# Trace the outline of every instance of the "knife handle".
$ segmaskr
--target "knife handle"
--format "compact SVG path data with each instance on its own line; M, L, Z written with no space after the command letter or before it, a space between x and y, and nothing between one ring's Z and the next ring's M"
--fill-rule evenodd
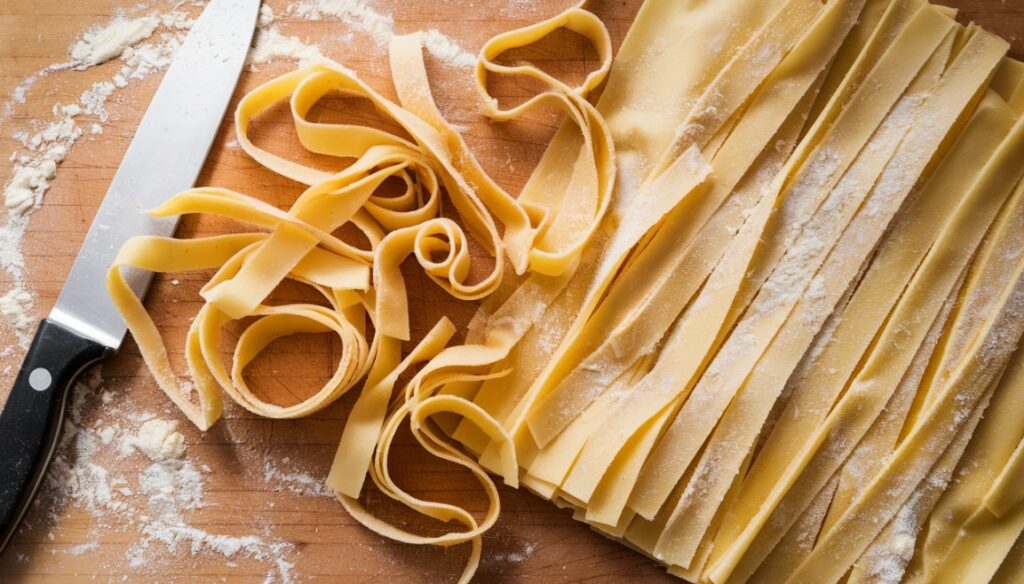
M113 354L113 350L44 318L38 328L0 417L0 553L5 548L13 536L22 517L31 503L55 449L62 428L65 408L74 382L85 368Z

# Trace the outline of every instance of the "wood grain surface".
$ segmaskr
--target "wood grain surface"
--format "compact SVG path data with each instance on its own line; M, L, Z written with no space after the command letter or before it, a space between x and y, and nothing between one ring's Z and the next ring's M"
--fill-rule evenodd
M190 461L208 467L203 509L188 512L188 523L210 532L229 535L255 534L291 545L284 554L298 581L347 582L453 582L466 556L464 546L445 550L393 544L360 527L332 498L294 494L264 479L266 464L325 476L354 393L307 420L265 420L229 406L222 421L204 435L182 423ZM263 582L274 566L264 560L182 552L156 555L139 568L130 568L124 555L141 534L129 526L103 523L83 509L60 504L45 492L0 563L0 582L152 581L157 582ZM478 582L674 582L652 561L585 528L562 510L525 492L502 488L502 517L487 537ZM35 212L24 240L29 288L37 294L35 317L45 316L54 301L108 183L160 78L156 74L121 91L107 104L110 117L103 134L82 139L68 156L42 207ZM0 0L0 96L6 96L36 70L66 59L68 46L82 31L105 22L130 4L107 0ZM516 124L492 125L480 118L469 72L428 57L428 68L441 110L454 122L468 127L466 138L489 172L514 193L525 181L554 129L555 119L540 116ZM373 7L394 17L396 33L436 27L473 53L493 34L556 14L571 0L478 0L470 3L435 0L374 0ZM318 387L332 373L339 348L316 336L280 342L254 365L251 377L259 391L283 403L293 402ZM338 21L309 22L285 16L286 2L269 0L280 19L280 31L317 43L326 55L353 68L375 88L392 97L385 48ZM121 354L103 367L104 388L113 399L89 402L85 420L99 420L137 409L184 421L156 388L130 339ZM246 192L286 208L302 188L262 168L230 144L234 129L225 121L198 183ZM48 120L54 103L71 103L96 80L109 79L119 65L112 62L89 70L42 77L9 118L0 120L0 160L20 147L11 134L32 128L34 120ZM466 502L478 512L485 504L466 476L423 455L406 435L394 457L399 482L424 496ZM146 302L166 334L176 363L181 365L180 343L207 273L158 278ZM1020 0L946 0L963 14L1013 42L1013 55L1024 56L1024 3ZM422 334L443 314L464 325L474 310L473 304L456 301L410 270L414 333ZM553 35L528 55L559 75L580 76L595 62L587 46L573 35ZM590 6L607 24L617 47L641 0L596 0ZM284 115L271 115L261 122L255 135L292 156L300 153ZM0 362L0 403L11 385L22 351L12 331L0 322L0 347L10 347ZM243 74L235 97L294 66L280 61ZM181 226L183 236L232 230L223 220L189 218ZM320 110L322 118L368 114L358 103L325 103ZM125 476L136 476L144 465L142 457L110 458L104 464ZM495 89L504 99L522 99L530 88L504 85ZM380 496L370 495L369 508L389 513ZM9 276L0 274L0 295L10 288ZM0 181L7 183L10 167L0 167ZM156 2L150 8L164 11L172 4ZM78 555L75 545L97 543ZM281 290L282 296L302 293L296 290Z

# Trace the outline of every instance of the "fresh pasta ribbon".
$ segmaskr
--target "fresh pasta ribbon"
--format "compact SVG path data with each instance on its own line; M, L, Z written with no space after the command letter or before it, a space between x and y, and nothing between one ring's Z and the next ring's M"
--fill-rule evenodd
M439 536L421 536L381 520L365 509L356 497L340 492L336 493L346 510L366 527L388 538L409 544L447 546L471 543L471 554L459 581L469 583L479 563L482 544L482 536L496 521L500 512L500 503L497 489L492 479L476 461L447 442L428 422L429 417L440 413L455 414L476 424L494 440L506 444L502 451L507 483L516 486L517 465L512 441L495 420L469 401L455 396L436 394L445 384L472 379L482 379L488 375L468 373L473 369L489 365L494 360L483 347L466 345L447 348L430 361L406 387L401 403L381 427L370 468L370 478L384 494L423 515L441 522L456 521L465 527L465 531L451 531ZM479 521L468 511L458 506L423 500L396 485L389 472L388 455L396 432L407 418L414 436L421 446L437 458L459 465L473 473L483 488L488 500L488 509L483 520ZM339 451L344 470L331 472L358 472L346 464L345 451Z
M544 177L549 168L543 161L517 200L532 209L545 210L539 218L539 230L529 255L530 270L545 275L556 276L565 271L595 233L611 202L615 171L611 135L599 112L587 99L588 94L604 81L611 66L611 40L602 22L593 13L574 7L545 21L494 36L481 49L476 68L477 87L481 94L485 114L497 121L513 119L535 108L550 105L560 109L580 131L582 142L575 160L568 160L573 170L566 183L554 189L535 183L534 177ZM528 64L503 65L494 61L503 53L532 44L561 27L591 40L601 65L589 73L579 86L571 87L535 66ZM487 92L488 76L492 73L514 77L521 76L538 81L548 89L513 107L505 109ZM560 156L573 156L572 150Z
M925 519L927 529L922 552L915 563L907 567L908 580L912 582L926 581L940 573L948 573L966 568L959 560L948 559L962 554L959 550L953 551L958 545L969 551L984 540L961 534L961 530L967 525L967 533L973 531L975 525L982 526L979 531L985 532L988 525L1014 511L1014 503L992 511L989 503L1008 483L1019 463L1020 442L1014 447L1012 435L1024 436L1019 419L1011 419L1018 410L1024 386L1021 382L1022 367L1021 353L1018 349L993 395L984 420L982 420L958 465L960 469L973 468L973 472L960 474L957 481L941 494L930 514ZM979 570L988 570L987 576L974 572L981 581L991 579L1002 558L998 561L977 562ZM1003 546L1012 545L1019 533L1015 536L1003 537ZM1014 522L1007 525L1012 534ZM975 554L963 554L964 559ZM963 567L953 568L958 563Z
M206 368L196 369L201 362L193 359L199 354L193 327L189 332L188 356L190 369L197 383L197 405L190 401L173 370L158 329L124 278L121 267L129 267L156 272L161 271L180 271L218 267L240 251L259 241L260 236L231 235L197 240L179 240L155 237L141 237L130 240L119 251L113 266L107 275L107 286L113 300L121 312L149 369L160 387L197 427L206 430L221 416L223 406L214 381Z

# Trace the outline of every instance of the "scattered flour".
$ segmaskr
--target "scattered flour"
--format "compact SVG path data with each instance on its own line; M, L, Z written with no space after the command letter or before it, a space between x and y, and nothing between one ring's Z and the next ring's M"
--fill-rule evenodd
M60 444L45 479L43 495L39 499L49 499L50 519L54 521L59 518L59 508L71 503L82 508L100 520L101 527L108 527L107 519L127 512L128 504L119 497L118 488L127 487L128 481L94 461L103 439L85 424L84 415L88 405L101 390L99 376L97 374L79 384L75 388ZM129 516L129 525L134 521Z
M81 94L79 101L81 105L81 111L87 114L94 115L102 122L106 122L108 118L108 114L105 110L105 105L107 100L117 87L114 82L104 82L95 82L92 87ZM76 128L80 132L82 131Z
M38 501L49 509L49 523L58 523L65 507L71 506L88 511L96 524L87 535L98 538L100 533L113 529L141 533L141 538L129 547L125 557L126 566L134 568L149 564L167 554L218 554L228 559L246 556L271 566L265 582L291 583L295 581L292 564L285 558L292 549L290 544L258 534L228 535L211 533L189 524L186 513L204 507L205 469L199 470L186 457L182 435L176 431L177 422L159 419L149 412L133 412L102 390L98 372L76 387L62 439ZM117 459L137 451L146 455L150 462L138 476L124 475L104 465L112 453ZM102 401L104 413L139 425L134 429L99 420L90 423L86 414L96 406ZM99 541L87 541L65 549L62 553L80 555L99 548ZM116 441L130 445L127 451L109 447Z
M86 68L103 63L119 56L124 52L126 48L144 39L149 38L160 23L160 18L152 15L132 20L121 19L113 21L103 28L85 33L82 38L71 47L70 53L79 68Z
M308 496L321 496L331 498L335 496L326 486L324 480L306 472L290 471L283 471L277 468L269 459L264 466L264 482L274 485L276 491L286 490L299 495Z
M527 542L520 551L497 552L493 554L489 561L493 561L497 563L512 564L518 564L527 560L535 551L535 546Z
M82 554L86 552L94 550L98 548L98 544L95 542L89 542L87 543L79 544L71 547L66 550L66 553L77 556Z
M378 44L386 45L393 36L394 22L392 17L378 12L360 0L307 0L290 6L289 12L301 18L312 20L322 20L326 18L333 18L341 20L354 30L370 35Z
M70 147L80 138L83 132L75 123L75 118L82 113L83 108L76 104L53 107L54 120L42 130L30 137L23 140L23 145L28 148L29 153L18 155L8 184L4 190L4 203L11 217L17 217L25 214L41 201L52 180L56 177L57 165L64 160Z
M178 421L153 419L143 423L133 441L133 446L149 457L153 461L161 461L179 459L184 455L186 448L183 435L177 431Z
M393 17L376 11L365 2L358 0L305 0L289 7L289 13L308 20L337 19L347 24L352 30L367 34L379 45L386 46L395 35ZM424 30L423 39L424 47L435 57L449 65L468 68L476 64L476 56L466 51L453 40L436 29Z
M74 145L86 134L99 135L109 118L104 105L118 89L126 87L130 80L143 78L168 66L174 53L193 21L187 13L174 10L161 15L151 15L132 20L117 19L102 28L86 33L69 48L71 62L52 65L31 76L14 91L13 100L24 103L25 94L39 76L69 68L86 69L120 57L121 67L108 81L97 82L89 89L83 92L76 103L54 105L51 110L53 116L49 122L40 122L35 133L20 132L15 134L25 151L12 153L13 165L9 181L3 191L4 206L7 210L7 220L0 229L0 266L12 277L12 283L0 302L0 311L25 348L29 344L34 303L32 293L25 287L24 260L21 244L32 210L41 204L46 193L57 176L58 168ZM79 125L79 117L92 118L86 127ZM158 27L165 30L156 35Z
M117 433L116 429L111 426L107 426L98 432L98 435L101 441L105 445L111 444Z
M293 548L290 544L279 541L268 541L263 537L253 534L238 536L211 533L191 525L183 517L183 511L202 508L204 484L202 475L190 461L178 458L185 452L180 442L181 434L174 431L176 423L163 420L151 420L143 423L134 443L154 461L139 476L139 486L148 499L146 520L141 527L143 538L131 546L126 555L129 567L138 568L150 562L152 553L159 553L161 548L171 554L178 554L185 550L192 556L214 553L229 559L242 556L273 564L273 568L264 582L293 582L292 565L283 558Z
M221 535L215 535L183 523L162 526L158 529L146 528L146 534L154 540L164 544L173 552L177 552L184 544L193 556L207 551L217 553L231 559L239 554L264 561L272 560L289 548L288 544L278 544L268 545L259 537L251 535L238 537ZM143 545L135 548L132 566L137 567L143 565L145 557L137 552L150 547L145 539ZM283 569L281 575L283 581L290 581L290 575ZM290 569L291 563L275 561L275 565L280 568L282 563Z
M453 40L436 29L429 29L423 33L422 38L423 43L427 50L435 57L448 64L459 67L466 68L470 68L474 67L477 61L476 56L466 51Z
M261 5L258 18L257 25L260 29L270 26L275 20L275 15L271 6L265 3Z
M70 61L55 63L41 69L30 75L12 91L4 107L6 116L10 116L13 112L15 104L22 104L26 102L26 95L39 79L50 74L70 69L83 70L99 65L130 52L133 45L151 37L158 26L163 26L170 30L187 31L192 21L182 12L174 10L160 15L150 15L130 20L122 17L115 18L102 27L95 28L86 32L69 47Z
M39 74L33 74L28 77L11 92L11 101L18 103L26 103L26 93L38 80L40 76ZM9 116L14 104L7 104L7 113Z
M864 558L868 563L868 574L873 582L880 584L899 584L904 578L907 567L914 554L918 531L918 525L915 508L920 498L920 493L915 493L899 511L893 521L893 529L889 536L888 545L880 548L871 547Z
M305 66L324 61L325 57L316 45L309 44L294 36L288 36L281 34L276 28L260 30L257 37L255 46L248 57L251 65L261 64L284 58L298 61L300 66Z
M33 323L33 319L29 315L34 303L32 295L19 286L9 291L0 298L0 315L4 316L17 332L27 334Z

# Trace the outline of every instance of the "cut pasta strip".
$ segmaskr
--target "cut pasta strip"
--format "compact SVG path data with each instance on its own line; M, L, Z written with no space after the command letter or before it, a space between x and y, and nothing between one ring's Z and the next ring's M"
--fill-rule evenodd
M951 481L958 462L988 406L988 395L971 413L956 436L933 467L882 531L856 562L846 578L853 582L870 582L882 575L903 578L916 546L916 541L922 525L932 510L945 485ZM830 527L825 525L823 532Z
M895 219L895 224L854 295L829 343L818 356L808 372L795 389L789 405L784 411L745 481L743 500L746 506L732 508L718 538L720 543L733 540L744 527L760 502L759 495L766 494L795 450L806 441L826 415L886 318L939 232L933 227L952 213L970 187L973 180L1013 124L1013 115L998 97L990 95L981 105L943 163L903 214Z
M600 480L603 488L614 483L615 494L603 493L601 514L616 516L622 514L638 474L607 471L614 458L620 458L623 464L641 464L654 443L650 438L635 443L635 449L628 453L618 451L625 441L660 408L665 408L659 416L665 419L654 425L659 428L670 419L688 388L682 380L676 381L666 377L668 370L686 366L684 362L667 358L677 351L671 347L686 339L680 333L683 328L677 328L661 352L653 368L642 380L631 386L632 381L617 383L623 389L605 393L597 403L604 403L614 399L618 406L615 410L626 414L615 416L607 415L608 410L595 414L591 406L542 451L531 467L531 472L560 483L571 472L563 491L585 499ZM795 111L782 140L794 141L803 119L802 110ZM790 149L773 149L772 154L763 164L771 168L781 167L780 157ZM754 194L763 186L756 177L738 187ZM563 437L571 435L579 438L574 442L565 445ZM581 457L574 465L571 461L578 451ZM764 175L764 168L759 168L755 173ZM605 305L614 302L610 294ZM537 468L543 460L544 466Z
M623 185L639 184L639 178L669 144L676 128L684 118L689 101L698 97L702 88L730 58L732 47L743 43L750 30L762 28L774 11L771 6L752 0L729 0L713 6L691 5L682 8L647 2L638 15L617 56L618 67L613 71L598 103L598 110L604 113L615 140L620 179L615 192L616 205L627 207L634 192ZM550 303L543 332L531 330L513 352L508 364L521 374L483 386L476 401L497 415L507 418L528 389L529 380L541 377L541 370L551 357L536 345L541 340L545 346L561 343L575 316L575 304ZM684 38L720 43L729 49L719 52L704 52L682 62L668 57L685 44ZM559 156L579 148L569 132L559 131L544 157L553 159L551 168L559 167ZM564 296L585 294L586 284L581 278ZM461 429L455 435L462 441L479 442L479 437L473 438L467 430ZM658 43L665 51L660 58L652 59L651 42ZM531 305L544 310L548 303ZM478 445L471 448L482 449L487 445Z
M804 284L810 288L802 299L796 301L761 358L736 390L736 396L712 435L698 466L695 477L664 534L675 539L673 545L701 537L719 508L714 502L733 482L735 475L711 472L710 464L731 466L730 462L752 447L784 385L819 330L849 287L853 284L863 264L929 160L930 153L919 150L921 144L930 142L937 146L941 136L915 132L925 124L911 126L920 107L923 115L932 114L922 96L931 90L945 61L945 52L939 51L880 127L862 154L835 188L829 199L823 204L824 222L813 216L801 237L766 282L760 294L767 292L768 309L758 295L745 319L738 324L732 335L759 335L772 324L767 314L778 303L790 302L787 297ZM820 268L814 269L826 247L839 236ZM809 282L797 279L801 273L814 275ZM845 227L841 227L851 212L857 213ZM862 200L864 205L858 213L854 208Z
M879 531L878 520L890 520L947 445L951 433L955 434L970 415L962 413L973 411L986 389L1001 372L1024 330L1024 260L1015 268L1000 296L998 311L986 321L985 328L935 403L894 453L883 472L876 476L830 531L824 533L813 551L790 577L789 582L827 582L838 581ZM1006 274L1000 272L998 281L1007 282ZM865 514L862 509L869 504L873 513ZM995 253L1008 253L994 244Z
M637 204L621 217L614 235L600 245L594 245L593 257L583 257L583 266L569 283L566 290L551 306L556 309L576 316L572 319L559 319L554 322L570 324L568 333L570 337L581 326L628 255L649 231L683 200L695 192L709 176L711 168L695 148L691 148L676 160L657 182L641 190L637 197ZM521 449L528 438L525 423L527 416L543 385L542 381L533 383L507 418L506 425L517 439L517 448ZM492 447L481 455L481 462L488 465L494 451ZM553 368L561 363L561 355L557 352L546 367ZM569 351L563 344L559 352Z
M1019 350L994 392L991 405L987 408L985 418L974 433L958 466L956 480L948 483L948 487L922 521L927 527L921 530L923 538L916 562L908 570L907 582L923 582L935 577L931 570L939 568L943 558L959 535L960 528L984 503L984 496L1013 454L1013 435L1024 436L1024 429L1014 415L1021 403L1024 386L1021 382L1023 369Z
M367 378L364 389L349 415L326 484L335 492L354 498L360 494L366 475L357 469L369 469L373 452L378 443L388 404L399 376L417 363L430 360L445 347L455 332L454 325L447 319L440 320L417 346L399 363L399 344L392 339L384 340L378 350L377 359Z
M948 226L936 245L931 250L901 300L871 354L831 418L838 416L837 411L853 411L869 394L874 408L882 408L900 380L933 319L924 315L938 313L944 294L953 284L969 259L978 240L964 241L954 235L955 223ZM770 489L768 497L746 524L740 536L735 539L733 551L722 557L720 570L723 575L734 568L742 557L747 566L764 558L750 555L747 549L760 529L759 521L765 521L797 480L808 485L789 498L804 498L796 505L807 505L867 428L857 430L852 439L841 436L837 431L842 424L826 422L805 443L804 453L821 452L815 465L821 465L820 475L809 471L800 455L787 457L783 473ZM993 162L982 174L974 188L993 214L998 209L999 197L992 199L991 191L1006 193L1005 181L997 178L999 163ZM974 224L984 230L990 219L973 212L973 206L965 205L959 209L957 215L967 229ZM1008 161L1014 158L1005 155L1015 139L1008 137L1001 148L1004 153L1002 171L1015 172ZM862 410L857 425L861 426L874 420L865 413L877 409ZM843 452L828 451L830 443L844 444ZM795 521L794 509L788 505L784 512ZM902 351L884 351L880 348L900 346ZM772 533L762 532L761 539L772 540Z
M651 175L657 176L691 145L704 149L732 116L747 100L777 66L804 31L822 10L822 4L814 0L786 0L768 22L735 53L730 61L718 74L692 108L683 123L679 125L672 143L663 153L660 159L652 168ZM834 9L838 5L860 3L836 2L831 7L834 12L842 12Z
M838 482L834 477L816 496L812 502L777 544L768 558L759 566L750 579L754 581L774 584L783 583L810 552L817 538Z
M584 405L612 384L626 368L655 347L717 261L728 243L730 230L739 229L742 210L755 202L733 194L729 207L720 211L710 223L703 223L747 173L762 173L773 163L765 160L760 167L750 168L758 154L773 137L764 131L769 127L767 120L788 120L777 140L786 141L803 126L802 111L789 113L819 76L860 6L857 2L835 3L826 11L808 34L773 72L768 81L772 86L783 85L787 91L755 96L743 118L711 163L715 171L707 194L693 202L694 207L680 208L667 218L665 224L634 264L625 270L605 301L580 334L581 343L600 339L600 344L537 405L528 422L534 437L542 446L561 430ZM740 187L740 194L759 195L758 189ZM784 147L768 151L781 159L788 150ZM666 257L675 262L661 268ZM662 278L661 282L649 283L655 275ZM644 297L642 304L636 302L636 297ZM691 233L690 243L682 238ZM609 320L615 314L620 321Z
M785 170L775 180L776 195L762 200L740 232L702 292L703 301L699 299L691 310L695 313L695 329L705 338L722 338L732 327L778 261L799 237L803 225L837 183L885 116L950 29L953 23L924 7L886 54L889 60L880 61L864 83L868 89L855 94L820 142L815 144L812 134L805 138ZM648 460L630 504L641 515L651 517L660 507L672 485L690 463L728 405L733 394L727 390L743 380L749 370L732 362L730 356L741 359L756 359L775 333L770 329L759 332L760 336L730 335L724 339L690 397ZM776 214L796 219L792 222L782 221L778 233L772 233L763 250L759 250L762 236ZM800 294L793 294L767 317L776 319L790 308ZM814 150L805 164L801 164L801 150ZM874 90L877 83L886 88L885 96Z

